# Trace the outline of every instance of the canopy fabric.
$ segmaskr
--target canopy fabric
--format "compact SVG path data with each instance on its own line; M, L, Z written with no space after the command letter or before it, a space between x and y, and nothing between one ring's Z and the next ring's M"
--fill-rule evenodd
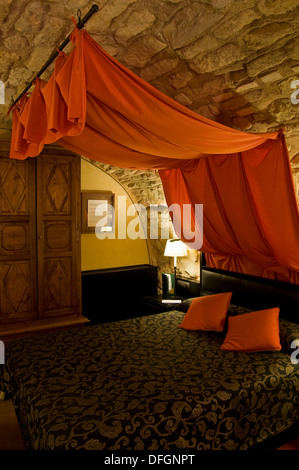
M75 29L71 36L73 47L69 57L61 52L56 60L53 74L48 82L37 79L31 96L24 96L13 108L13 127L10 157L18 159L37 156L45 144L56 142L88 158L119 167L143 170L148 169L159 170L168 204L191 204L193 211L193 224L198 224L194 216L195 204L203 204L204 222L203 250L208 254L207 258L210 265L266 276L277 277L299 283L299 216L289 160L283 132L252 134L235 130L203 117L179 104L156 89L129 70L104 51L85 30Z
M211 267L291 282L299 284L298 243L298 229L299 225L298 210L288 156L285 148L283 134L279 140L270 141L265 145L240 153L202 158L195 161L192 169L170 170L160 172L168 205L176 203L181 206L181 214L183 204L190 204L194 207L199 200L203 205L203 240L202 251L206 253L207 264ZM195 224L190 233L185 234L181 226L174 226L176 233L182 232L182 239L193 241L193 232L197 234L202 230L194 217Z

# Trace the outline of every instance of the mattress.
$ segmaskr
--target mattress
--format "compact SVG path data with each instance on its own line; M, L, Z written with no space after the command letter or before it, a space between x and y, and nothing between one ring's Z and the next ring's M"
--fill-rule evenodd
M246 450L290 427L299 418L299 365L291 363L288 337L299 326L283 320L280 327L283 334L281 351L252 353L219 350L226 332L187 331L179 328L184 312L173 311L163 313L16 340L8 344L6 352L6 363L1 370L0 390L5 391L13 401L27 449L50 450L96 449L102 450Z

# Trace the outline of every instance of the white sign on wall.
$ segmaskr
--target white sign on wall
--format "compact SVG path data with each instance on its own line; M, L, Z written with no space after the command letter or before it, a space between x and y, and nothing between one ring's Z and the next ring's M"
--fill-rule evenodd
M0 80L0 104L5 104L5 87L4 83Z

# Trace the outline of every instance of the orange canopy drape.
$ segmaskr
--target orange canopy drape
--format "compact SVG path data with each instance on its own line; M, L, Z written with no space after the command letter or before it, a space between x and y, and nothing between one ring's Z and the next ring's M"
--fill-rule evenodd
M203 248L211 265L234 270L299 282L299 217L288 155L283 132L251 134L232 129L198 115L163 94L130 71L106 53L89 35L86 31L76 28L72 34L73 48L69 56L61 52L55 63L54 73L47 83L37 79L33 93L30 97L26 96L13 108L13 128L10 157L20 159L37 156L45 144L56 142L82 155L108 164L127 168L159 170L168 204L191 204L194 210L195 204L203 204Z

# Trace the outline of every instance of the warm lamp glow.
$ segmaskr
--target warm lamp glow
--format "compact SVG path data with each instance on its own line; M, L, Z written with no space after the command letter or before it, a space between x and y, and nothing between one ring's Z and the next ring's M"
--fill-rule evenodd
M180 256L185 256L187 255L187 251L186 247L183 242L179 239L170 239L172 240L167 240L167 241L164 253L165 256L169 256L174 257L174 294L175 296L176 286L176 271L177 257Z
M186 256L187 252L186 247L182 241L178 239L173 239L171 240L167 240L166 247L165 246L164 256L171 256L175 257L182 256Z

